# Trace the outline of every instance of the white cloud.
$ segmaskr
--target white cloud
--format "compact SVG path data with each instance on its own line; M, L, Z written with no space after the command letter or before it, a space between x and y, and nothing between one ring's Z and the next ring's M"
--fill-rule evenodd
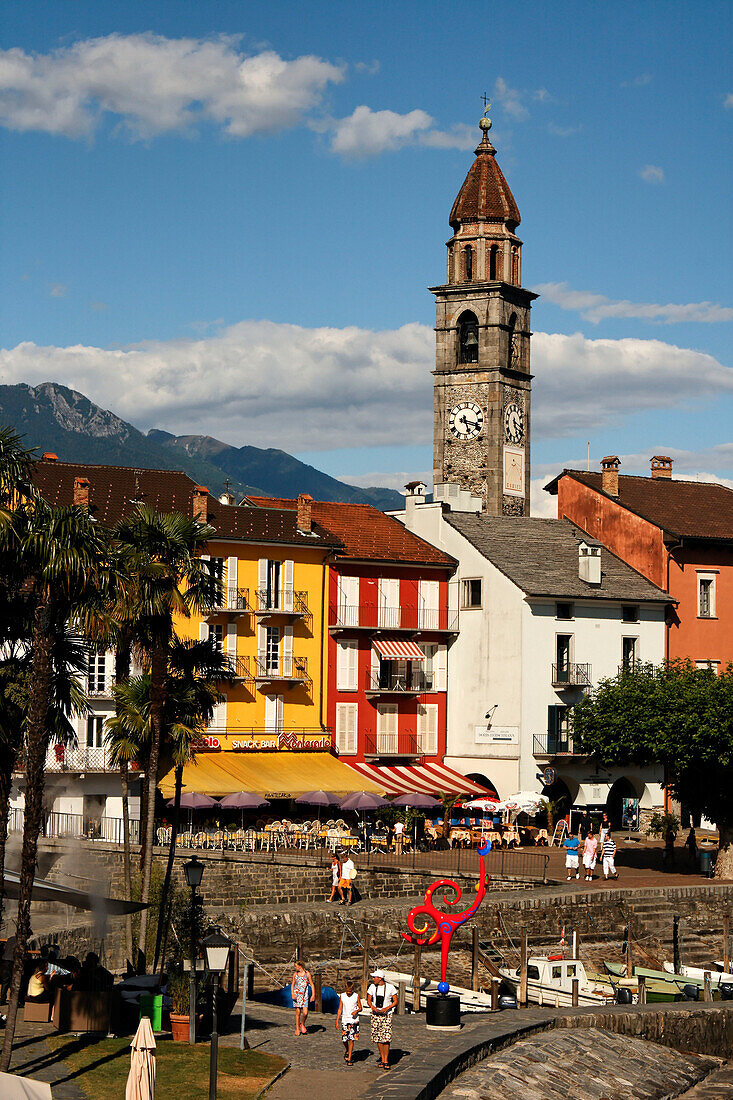
M653 78L651 74L647 73L643 73L632 79L622 82L620 86L624 88L633 87L639 87L647 85L651 83Z
M63 284L59 283L55 283L49 285L49 296L56 298L61 298L66 296L68 288Z
M627 300L615 300L594 292L572 290L566 282L540 284L532 288L546 300L565 310L579 312L586 320L595 323L607 318L636 319L661 323L679 323L686 322L711 323L733 321L733 308L707 302L676 304L635 303Z
M372 331L356 327L311 329L265 321L244 321L212 334L170 341L153 341L118 349L89 346L43 347L27 342L0 352L0 383L57 381L76 389L141 428L162 427L177 434L205 433L233 443L284 447L291 452L401 444L424 444L432 439L432 368L434 360L434 333L428 326L412 323L395 330ZM733 393L733 371L710 355L655 340L590 340L579 334L570 336L537 332L533 338L533 426L535 439L574 436L589 438L594 429L620 424L633 411L689 407L691 402Z
M726 97L724 101L724 107L727 109L733 109L733 93L729 93Z
M191 128L202 120L218 126L229 136L239 138L290 127L319 102L327 85L343 79L344 68L308 54L288 61L270 49L249 56L240 51L235 37L173 39L147 33L124 36L116 34L81 41L45 54L30 54L18 48L0 51L0 123L11 129L41 131L75 138L92 135L104 114L116 115L134 138L149 138L160 133Z
M548 478L544 477L530 479L530 513L533 517L553 519L558 519L557 499L544 491L544 487L548 482Z
M447 131L436 129L433 118L425 111L418 109L402 114L389 110L374 111L366 105L359 105L350 116L324 123L314 123L314 129L331 131L330 150L341 155L356 158L367 157L417 144L441 148L469 148L477 142L476 130L460 124Z
M654 184L662 184L665 180L665 175L662 167L649 164L639 170L640 177L646 182Z
M516 121L522 121L529 117L529 112L523 101L525 94L518 89L510 87L502 77L497 77L494 87L494 96L507 115Z
M552 122L548 124L548 132L554 136L563 137L568 137L581 132L583 126L579 125L574 127L562 127Z

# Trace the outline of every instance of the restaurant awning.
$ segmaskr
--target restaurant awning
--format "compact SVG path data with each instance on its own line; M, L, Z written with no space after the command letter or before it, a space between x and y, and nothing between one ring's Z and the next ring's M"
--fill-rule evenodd
M246 791L260 794L269 799L294 797L312 790L320 790L337 794L347 794L360 789L382 794L383 788L376 781L357 779L351 768L327 752L227 752L199 753L194 763L185 766L183 777L183 790L207 794L216 797L240 791ZM159 784L162 795L168 799L175 794L175 775L172 769Z
M442 764L428 763L412 766L381 766L355 762L347 765L360 776L359 784L370 782L378 786L381 791L387 794L397 794L418 792L428 794L487 795L487 789L458 772Z
M374 647L382 658L386 660L419 661L425 661L425 654L415 642L398 638L384 637L375 639L373 643Z
M109 915L125 915L139 912L149 906L142 903L115 898L107 898L91 892L38 878L34 878L31 898L32 902L53 902L88 911L95 911ZM19 897L20 873L5 869L4 876L5 896L16 901Z

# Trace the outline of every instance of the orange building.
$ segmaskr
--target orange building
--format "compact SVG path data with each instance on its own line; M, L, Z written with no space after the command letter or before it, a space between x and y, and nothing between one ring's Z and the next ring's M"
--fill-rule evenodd
M672 477L672 460L664 455L651 458L651 477L619 475L620 460L615 455L602 459L602 472L589 472L566 469L545 488L558 498L558 518L567 517L654 583L667 590L678 603L667 620L666 653L668 658L690 658L701 666L709 665L718 670L733 660L733 490L716 483L678 480Z

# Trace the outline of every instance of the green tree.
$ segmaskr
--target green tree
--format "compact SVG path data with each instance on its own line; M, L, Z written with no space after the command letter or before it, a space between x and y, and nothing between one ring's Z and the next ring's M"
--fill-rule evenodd
M144 666L150 677L150 741L146 764L144 799L144 818L141 822L141 902L149 903L155 824L155 796L159 774L161 748L165 741L165 708L167 676L171 649L175 641L174 621L206 612L221 599L221 584L198 556L214 533L213 528L178 513L161 513L141 505L133 514L117 525L113 536L127 576L131 578L130 591L133 602L130 615L133 644L142 654ZM140 919L140 944L144 950L149 912L145 908ZM146 965L144 956L140 964Z
M10 1062L25 955L30 928L30 905L36 865L38 839L43 823L44 772L47 749L59 730L59 719L67 715L75 700L83 707L83 695L66 678L67 627L85 606L102 601L108 580L108 546L104 531L92 521L87 511L78 507L52 508L40 499L23 501L12 513L0 534L3 549L12 548L17 562L16 579L29 601L31 670L25 726L25 804L13 975L0 1070L7 1071Z
M676 660L661 666L645 665L620 670L617 676L600 682L574 709L573 729L577 747L607 766L663 765L667 789L695 813L699 812L715 823L721 836L715 876L733 878L733 664L718 674L708 669L699 669L690 661Z

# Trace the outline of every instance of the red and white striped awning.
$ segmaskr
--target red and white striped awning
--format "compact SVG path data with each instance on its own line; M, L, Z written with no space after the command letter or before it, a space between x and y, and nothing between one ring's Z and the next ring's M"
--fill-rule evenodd
M419 661L425 661L425 654L415 642L392 637L376 638L373 643L374 647L382 658L386 660Z
M349 762L348 766L358 773L362 778L367 779L381 787L385 794L421 793L426 794L448 794L480 796L493 795L486 788L456 771L442 764L436 763L428 763L412 766L381 766L358 762Z

